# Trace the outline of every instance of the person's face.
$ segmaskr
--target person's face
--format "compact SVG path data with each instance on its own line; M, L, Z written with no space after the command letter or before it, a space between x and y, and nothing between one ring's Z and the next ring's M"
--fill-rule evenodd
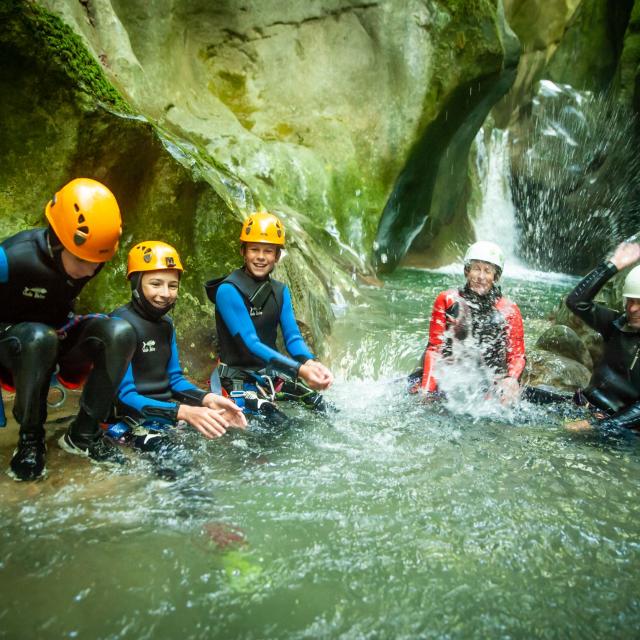
M80 279L93 276L100 265L100 263L90 262L77 257L66 249L63 249L61 253L61 259L63 267L68 276L74 279Z
M248 272L257 279L266 278L273 269L279 258L279 250L278 245L262 243L246 243L241 251L243 252L245 266Z
M141 284L142 293L148 302L153 306L159 309L163 309L175 302L177 298L180 284L178 269L168 269L146 272L142 275Z
M640 329L640 298L625 298L625 309L627 318L627 322L632 328L636 329Z
M485 295L491 290L496 278L496 267L489 263L477 260L472 260L466 271L466 276L470 289L474 292L480 295Z

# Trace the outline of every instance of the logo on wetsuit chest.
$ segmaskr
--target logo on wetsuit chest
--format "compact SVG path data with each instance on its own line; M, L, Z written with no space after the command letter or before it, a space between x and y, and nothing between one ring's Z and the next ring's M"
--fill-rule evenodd
M155 346L156 344L155 340L151 340L149 341L143 341L142 344L142 352L148 353L149 352L155 352L156 350Z
M251 307L250 310L250 316L253 317L264 315L262 309Z
M26 297L38 299L45 299L47 292L46 288L38 287L29 287L25 286L21 294Z

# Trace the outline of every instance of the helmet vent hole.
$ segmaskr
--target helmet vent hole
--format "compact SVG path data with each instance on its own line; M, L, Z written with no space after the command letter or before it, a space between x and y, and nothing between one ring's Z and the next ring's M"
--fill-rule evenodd
M89 229L88 226L82 226L80 227L76 230L86 235L87 234L89 233Z
M74 208L76 212L80 212L80 209L77 203L74 203Z
M81 224L85 222L85 218L83 214L80 214L78 218L78 223Z

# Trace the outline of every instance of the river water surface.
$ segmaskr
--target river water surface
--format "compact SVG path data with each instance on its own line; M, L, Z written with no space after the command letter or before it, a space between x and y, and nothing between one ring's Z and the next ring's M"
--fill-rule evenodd
M325 418L298 411L290 429L276 433L235 433L213 443L189 434L198 462L198 473L177 483L158 481L141 464L115 475L59 453L52 438L49 445L49 478L33 485L0 480L2 553L0 559L0 638L304 638L637 637L640 630L640 500L640 443L634 437L604 439L564 432L559 415L537 409L481 411L477 402L453 407L423 406L405 395L398 377L414 368L426 340L430 307L437 292L460 282L460 275L405 270L387 278L384 288L370 290L337 321L331 340L332 365L339 378L329 396L338 411ZM521 306L530 346L563 293L571 287L569 279L529 276L505 282L505 292ZM6 466L13 447L5 436L0 454ZM62 431L51 425L51 437Z

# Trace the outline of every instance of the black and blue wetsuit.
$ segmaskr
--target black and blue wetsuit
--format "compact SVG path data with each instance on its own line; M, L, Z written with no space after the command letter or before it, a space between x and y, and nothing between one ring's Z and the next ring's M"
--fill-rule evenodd
M112 316L124 319L133 327L136 335L136 346L134 354L120 384L116 404L118 417L128 417L138 423L151 422L175 424L180 403L196 406L200 406L207 392L198 388L185 378L179 360L175 331L172 320L166 314L159 318L150 317L134 298L130 303L114 311Z
M140 294L136 291L130 303L114 311L111 315L125 320L133 327L136 337L136 348L130 363L121 381L116 402L116 420L107 430L108 435L141 451L148 456L157 473L163 477L172 479L190 469L192 465L191 453L172 432L177 420L179 404L202 406L202 401L208 392L201 390L186 379L180 364L173 322L168 316L139 301Z
M215 316L222 385L228 392L238 388L238 383L244 381L245 390L255 390L255 377L252 373L280 374L287 378L280 396L299 398L314 408L323 408L322 397L296 381L300 366L310 359L315 359L302 337L295 318L290 292L286 285L269 277L262 280L253 279L244 269L238 269L225 277L210 281L205 286L209 298L215 305ZM285 347L290 357L278 352L276 343L280 326Z
M134 334L127 322L106 317L87 316L85 320L73 321L73 301L93 276L74 280L67 275L61 261L61 245L51 229L40 228L21 232L5 240L0 246L0 296L3 302L0 308L0 377L5 384L15 387L14 416L20 424L20 438L25 441L40 441L44 439L44 425L47 415L46 399L53 371L58 367L58 376L67 383L81 384L86 378L78 415L70 427L70 434L75 444L88 447L102 437L99 425L109 414L119 382L126 368L134 348ZM64 332L56 331L67 324L70 328Z
M225 364L234 368L262 369L266 367L296 377L301 364L314 357L303 339L296 322L289 290L286 285L270 278L261 281L255 280L242 269L237 269L227 277L209 282L205 286L210 299L216 306L216 326L220 359ZM287 357L278 351L276 345L278 325L280 326L286 349L291 356Z

